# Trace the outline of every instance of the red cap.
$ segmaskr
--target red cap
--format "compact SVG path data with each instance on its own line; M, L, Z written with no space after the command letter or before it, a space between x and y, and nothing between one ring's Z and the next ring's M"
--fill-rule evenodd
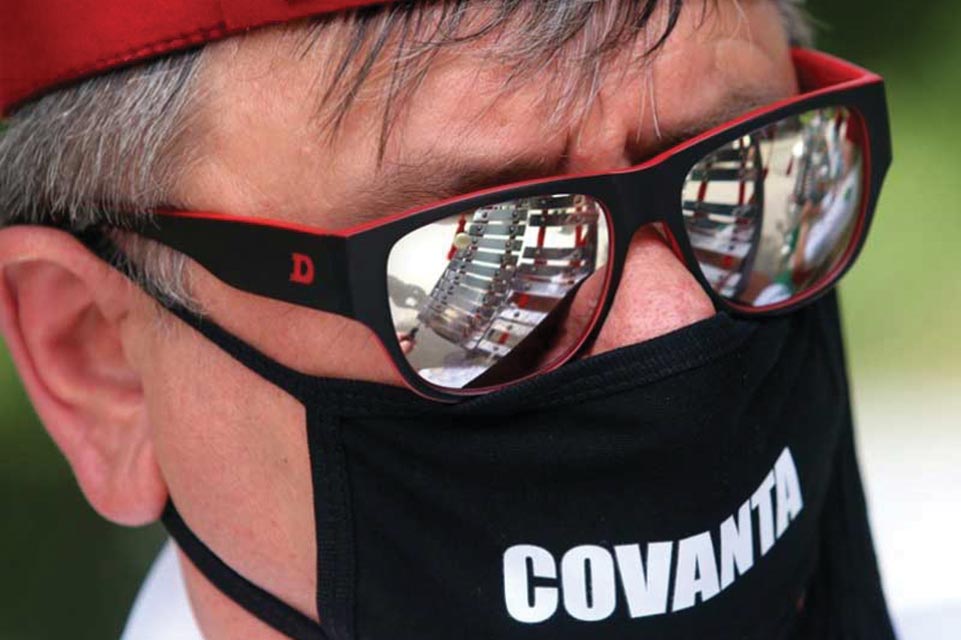
M385 3L389 0L11 0L4 0L0 9L0 115L7 115L14 106L67 83L156 56L192 47L257 27L360 6Z

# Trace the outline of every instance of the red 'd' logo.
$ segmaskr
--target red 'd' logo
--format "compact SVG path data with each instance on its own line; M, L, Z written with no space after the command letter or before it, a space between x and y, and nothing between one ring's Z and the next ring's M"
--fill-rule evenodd
M309 285L314 282L315 274L315 269L313 261L309 256L298 253L292 253L292 271L289 278L291 282L305 285Z

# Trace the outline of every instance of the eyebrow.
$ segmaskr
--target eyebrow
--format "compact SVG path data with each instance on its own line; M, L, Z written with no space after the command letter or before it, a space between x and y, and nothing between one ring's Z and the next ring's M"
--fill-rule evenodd
M447 153L434 154L417 163L392 163L377 173L377 182L385 189L372 197L380 209L363 217L370 219L491 187L557 174L560 167L545 161L538 149L532 149L531 154L504 160L492 157L469 157Z
M530 179L564 175L558 163L546 161L540 149L532 149L530 154L504 160L487 157L471 157L444 152L429 155L419 162L385 161L378 169L372 182L374 188L356 201L359 207L351 213L350 224L359 224L396 213L487 188L510 184ZM651 157L756 109L767 105L785 96L750 92L736 92L729 94L706 116L687 126L676 127L663 134L645 157Z

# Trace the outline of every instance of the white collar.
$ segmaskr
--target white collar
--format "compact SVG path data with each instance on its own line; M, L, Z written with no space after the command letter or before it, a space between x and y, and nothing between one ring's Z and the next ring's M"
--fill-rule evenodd
M129 617L121 640L204 640L192 612L174 545L169 540L155 561L138 595Z

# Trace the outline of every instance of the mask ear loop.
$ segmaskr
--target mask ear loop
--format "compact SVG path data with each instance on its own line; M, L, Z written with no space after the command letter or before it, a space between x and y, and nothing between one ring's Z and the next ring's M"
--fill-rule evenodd
M198 570L223 593L253 615L281 633L295 640L335 640L336 636L331 636L315 621L249 581L230 567L193 533L178 512L173 502L169 500L161 517L162 524ZM259 374L303 403L306 393L308 376L282 366L230 334L218 325L181 306L160 301L165 308L222 349L241 364ZM142 282L131 263L104 231L94 226L73 234L97 256L142 287Z
M242 365L258 374L302 403L308 398L311 377L283 366L234 336L208 318L201 316L182 306L168 301L158 300L155 295L146 290L134 264L129 260L125 254L103 230L97 227L90 227L80 232L73 232L73 235L95 254L139 286L168 311L216 345Z
M318 623L249 581L231 568L194 535L178 513L172 502L168 502L161 519L166 529L176 541L178 546L204 576L228 597L269 626L295 640L331 640Z

